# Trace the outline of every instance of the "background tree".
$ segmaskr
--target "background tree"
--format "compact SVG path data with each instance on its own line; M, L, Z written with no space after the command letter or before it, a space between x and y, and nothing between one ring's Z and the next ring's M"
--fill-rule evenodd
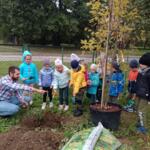
M146 45L148 48L150 45L150 19L149 15L150 17L150 1L148 0L133 0L132 3L132 7L136 7L138 11L139 16L140 16L139 20L137 20L136 25L136 27L133 33L133 36L137 38L135 38L136 42L136 45L139 45L144 47L145 49Z
M1 10L0 23L1 21L0 30L2 36L8 38L13 38L17 39L18 43L25 43L23 42L31 43L35 43L42 44L51 43L55 45L60 45L60 43L79 43L80 39L84 36L84 28L88 22L89 15L88 13L88 9L86 5L86 0L53 0L51 1L47 0L41 1L43 0L32 0L34 1L26 0L27 1L21 0L1 0Z

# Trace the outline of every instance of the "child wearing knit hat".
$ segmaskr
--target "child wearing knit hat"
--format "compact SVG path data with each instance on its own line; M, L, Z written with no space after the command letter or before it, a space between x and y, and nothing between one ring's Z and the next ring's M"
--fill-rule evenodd
M71 62L75 61L74 60L79 63L80 67L81 65L84 70L85 78L86 82L88 79L88 67L87 62L83 59L80 58L77 54L73 53L70 55Z
M50 63L49 59L45 59L43 62L43 66L39 73L39 86L44 90L48 92L46 93L44 93L43 96L43 103L41 108L43 111L46 107L46 101L47 95L48 93L49 101L49 107L51 108L53 107L52 96L52 90L53 74L53 69L50 65Z
M138 74L138 61L134 59L132 60L131 60L129 64L130 70L128 77L128 98L127 96L128 100L126 107L125 105L124 108L125 110L129 112L133 112L135 108L135 104L136 92L136 82Z
M23 55L22 56L22 64L19 66L20 70L20 78L24 84L29 85L27 86L32 86L32 87L36 84L38 84L39 77L38 76L38 70L36 64L35 65L32 61L32 53L28 51L24 51ZM29 104L32 105L33 102L32 97L32 92L23 91L25 92L23 92L24 98L29 100Z
M114 103L118 103L118 96L123 92L124 84L124 75L120 69L120 65L116 62L113 62L112 65L112 73L110 81L109 90L109 102Z
M97 71L97 65L95 64L91 64L90 69L91 70L88 75L89 77L89 79L87 83L88 85L87 92L87 96L90 100L91 105L92 104L96 103L97 99L97 94L96 96L97 92L97 89L99 85L99 73Z
M55 92L56 94L58 89L59 95L59 110L62 110L67 111L69 108L69 86L70 74L70 70L64 65L63 64L60 58L58 58L55 60L55 64L54 79L52 85Z
M137 80L136 92L137 100L137 106L138 122L137 130L138 132L146 134L148 129L148 119L147 121L148 116L148 112L150 109L150 105L148 105L150 101L150 53L145 53L139 60L140 68L139 75L138 73Z
M85 78L85 71L83 66L78 63L80 62L76 60L72 60L71 63L71 69L72 67L71 73L70 86L74 87L73 88L73 93L72 93L74 105L75 106L75 110L73 111L73 115L77 117L78 116L82 115L83 113L82 103L84 95L85 89L87 84Z

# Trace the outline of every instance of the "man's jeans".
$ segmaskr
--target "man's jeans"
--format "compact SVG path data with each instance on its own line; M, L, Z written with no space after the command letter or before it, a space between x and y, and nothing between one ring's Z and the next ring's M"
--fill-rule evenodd
M0 101L0 116L9 116L13 115L19 111L20 107L20 102L17 97L13 96L9 101ZM25 99L25 101L29 101L27 100Z

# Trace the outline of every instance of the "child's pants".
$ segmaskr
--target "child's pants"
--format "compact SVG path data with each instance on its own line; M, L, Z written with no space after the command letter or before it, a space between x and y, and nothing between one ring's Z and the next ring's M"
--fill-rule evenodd
M62 105L63 105L63 104L65 100L65 104L68 105L69 91L68 85L67 87L61 88L59 88L59 104Z
M91 105L92 104L96 103L97 98L96 94L91 94L87 93L87 96L90 100Z
M148 101L144 99L140 98L137 98L137 113L138 119L140 126L144 126L146 129L148 126L149 123L150 125L150 120L148 123L148 117L150 114L149 115L148 110L150 110L150 105L148 105Z
M47 97L47 94L48 94L48 95L50 102L52 101L52 88L49 87L42 87L43 90L48 91L43 94L43 102L46 102L46 97ZM47 93L48 92L48 93Z
M82 105L83 98L84 96L85 88L80 88L79 92L76 94L75 99L75 104L78 106L76 107L80 107L81 109Z

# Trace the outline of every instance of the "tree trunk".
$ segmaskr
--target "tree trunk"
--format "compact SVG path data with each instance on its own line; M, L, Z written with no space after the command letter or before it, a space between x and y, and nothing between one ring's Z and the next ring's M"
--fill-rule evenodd
M113 0L110 0L109 3L109 13L110 11L109 16L108 27L108 31L106 45L105 56L106 54L105 61L104 70L103 77L102 92L101 108L102 107L104 106L105 99L104 101L105 97L105 93L106 79L107 65L108 55L109 43L111 32L111 26L112 18L112 14Z

